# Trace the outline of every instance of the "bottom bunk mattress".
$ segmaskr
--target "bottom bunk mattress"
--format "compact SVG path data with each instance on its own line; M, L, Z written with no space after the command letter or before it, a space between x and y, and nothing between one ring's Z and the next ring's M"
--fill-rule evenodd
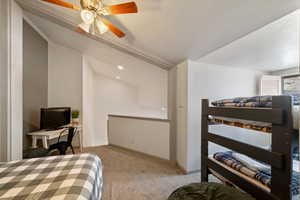
M219 152L210 157L211 160L215 162L234 173L240 176L250 182L269 192L270 192L271 178L271 170L269 166L254 160L250 158L245 159L246 156L239 158L240 154L228 151L230 152ZM293 173L291 187L291 192L294 196L299 195L299 161L294 160Z
M102 178L102 167L101 160L97 156L89 154L79 154L75 155L57 156L16 161L0 164L0 199L27 199L33 200L42 199L40 200L49 199L53 200L64 199L97 200L101 199L101 193L103 181Z
M270 188L269 188L266 186L257 181L256 180L244 175L241 173L229 167L228 167L220 162L216 161L215 159L210 159L213 161L227 169L237 175L253 184L262 189L263 189L268 192L271 192ZM210 181L219 183L221 182L225 184L226 185L240 189L238 187L219 174L216 172L212 170L210 170L213 177L210 177ZM299 195L294 195L292 196L292 200L298 200L300 199L300 195L298 194ZM214 177L216 178L213 178Z

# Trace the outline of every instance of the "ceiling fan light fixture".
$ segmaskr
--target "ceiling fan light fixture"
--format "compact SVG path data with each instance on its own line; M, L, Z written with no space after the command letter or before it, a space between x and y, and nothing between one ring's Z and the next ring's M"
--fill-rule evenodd
M93 23L95 18L95 14L91 11L87 10L82 10L81 13L81 17L85 24L89 24L89 25Z
M105 16L110 15L110 13L109 9L110 8L104 7L100 10L100 14L101 14Z
M102 34L109 31L116 35L116 36L120 38L125 37L125 33L119 28L109 21L111 20L105 18L106 15L117 15L124 14L137 13L138 9L136 3L133 1L125 3L121 3L112 5L104 5L103 0L75 0L80 1L80 6L74 3L70 3L69 0L39 0L55 5L79 11L81 11L80 15L83 22L76 30L77 32L81 33L85 32L91 34Z
M109 29L101 20L97 20L96 25L100 34L102 34L106 33Z
M81 23L80 25L79 23L79 28L80 28L85 31L85 32L90 33L90 30L91 24Z

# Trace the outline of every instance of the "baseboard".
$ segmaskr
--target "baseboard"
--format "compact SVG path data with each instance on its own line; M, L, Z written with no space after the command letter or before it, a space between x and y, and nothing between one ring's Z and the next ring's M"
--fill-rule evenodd
M187 175L188 173L176 160L176 165L183 174Z
M146 153L141 152L134 150L124 147L112 144L108 144L110 145L106 145L109 146L115 147L129 152L131 152L137 154L137 155L146 156L146 157L154 159L160 162L162 162L166 164L168 164L175 165L174 161L173 161L166 159L158 157L159 156L150 155Z
M130 152L140 156L147 157L153 159L155 159L157 161L165 164L174 166L178 168L181 173L186 175L194 173L196 173L200 172L200 170L190 171L192 172L187 172L177 161L171 160L166 159L151 155L141 152L116 145L112 144L108 144L110 145L92 146L88 147L84 147L84 151L85 150L102 147L105 146L110 147L114 147L124 151Z

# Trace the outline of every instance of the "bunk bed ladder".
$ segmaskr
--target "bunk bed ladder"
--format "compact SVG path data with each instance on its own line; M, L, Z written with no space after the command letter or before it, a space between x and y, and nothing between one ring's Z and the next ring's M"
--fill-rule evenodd
M203 99L202 102L202 107L201 132L202 133L201 136L201 181L204 182L208 182L209 169L208 168L208 159L207 161L208 155L208 134L205 133L208 133L208 112L209 102L207 99ZM204 133L206 134L203 134Z

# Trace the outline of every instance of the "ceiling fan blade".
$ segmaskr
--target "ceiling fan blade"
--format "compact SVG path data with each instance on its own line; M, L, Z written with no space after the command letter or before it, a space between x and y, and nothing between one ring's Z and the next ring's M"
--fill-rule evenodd
M104 11L104 15L110 15L119 14L136 13L138 12L137 6L135 2L128 2L130 3L126 3L114 5L104 7L105 13Z
M86 34L86 32L82 29L79 27L75 29L76 32L82 34Z
M107 26L109 30L119 37L121 38L125 36L125 32L124 34L120 29L115 26L110 22L106 19L104 18L102 18L102 22Z
M53 4L68 8L73 9L79 11L82 9L78 6L61 0L40 0L42 1Z

